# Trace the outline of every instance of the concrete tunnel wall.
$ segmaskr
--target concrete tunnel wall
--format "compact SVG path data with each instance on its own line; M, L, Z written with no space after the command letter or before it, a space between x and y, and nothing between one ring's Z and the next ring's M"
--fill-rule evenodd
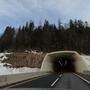
M84 60L77 52L73 51L58 51L56 52L48 53L45 57L42 64L41 69L41 71L49 72L47 71L51 72L55 71L53 69L53 62L55 59L55 57L60 56L58 57L68 54L73 54L73 56L75 60L75 71L81 73L85 72L83 71L88 71L88 66L85 62Z

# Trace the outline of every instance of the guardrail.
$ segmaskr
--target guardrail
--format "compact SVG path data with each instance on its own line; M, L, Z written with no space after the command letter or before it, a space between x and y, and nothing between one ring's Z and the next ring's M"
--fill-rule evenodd
M9 85L15 83L25 80L34 78L40 76L48 74L48 72L36 72L32 73L26 73L18 74L8 75L4 75L0 76L0 87Z

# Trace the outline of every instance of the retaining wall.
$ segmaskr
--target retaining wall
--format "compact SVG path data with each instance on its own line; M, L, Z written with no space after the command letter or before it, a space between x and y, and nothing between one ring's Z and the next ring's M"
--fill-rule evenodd
M8 75L4 75L0 76L0 87L4 86L18 82L25 80L34 78L40 76L48 74L47 72L36 72L32 73L26 73L18 74Z

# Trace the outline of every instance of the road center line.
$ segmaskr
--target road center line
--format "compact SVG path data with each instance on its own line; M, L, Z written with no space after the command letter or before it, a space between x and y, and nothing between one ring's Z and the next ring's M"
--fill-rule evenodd
M61 77L63 75L59 75L59 76L51 85L51 87L55 85Z
M75 75L81 79L89 84L90 84L90 81L86 80L86 79L79 75L74 73L74 75Z

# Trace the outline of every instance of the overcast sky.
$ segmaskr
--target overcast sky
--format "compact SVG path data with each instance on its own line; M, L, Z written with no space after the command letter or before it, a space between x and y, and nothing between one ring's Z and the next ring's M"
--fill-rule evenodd
M90 0L0 0L0 33L2 33L4 29L7 25L11 25L17 27L20 25L25 24L25 22L31 20L35 21L36 24L41 23L44 19L48 19L51 23L55 23L59 20L57 19L61 19L61 21L65 23L66 22L71 18L72 19L81 19L85 21L88 21L90 24Z

